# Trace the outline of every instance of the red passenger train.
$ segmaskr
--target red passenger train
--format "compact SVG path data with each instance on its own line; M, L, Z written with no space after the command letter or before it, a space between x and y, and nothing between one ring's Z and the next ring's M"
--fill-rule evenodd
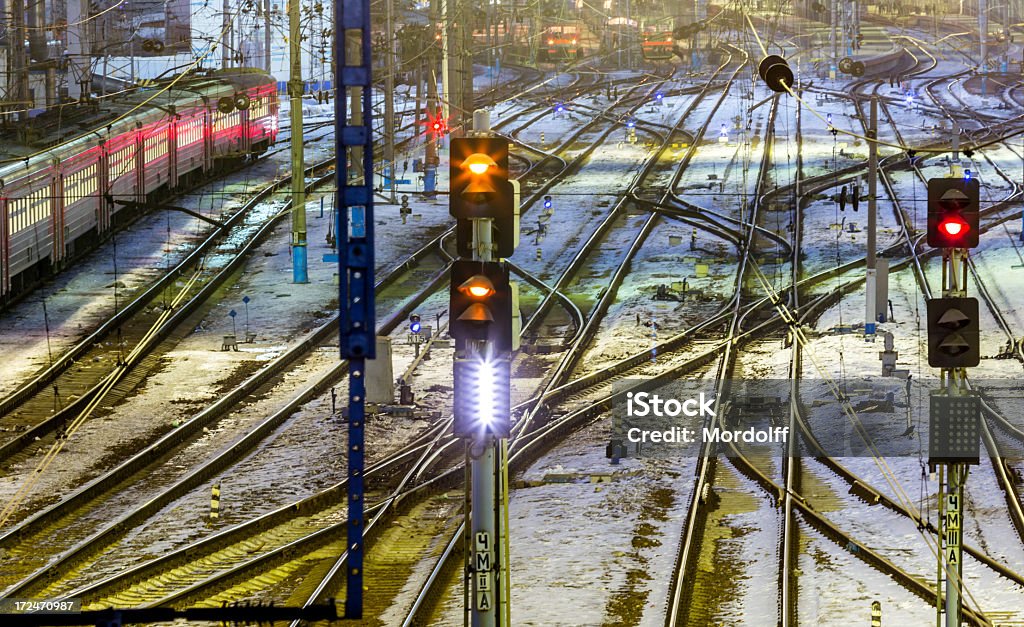
M278 133L278 100L276 80L264 71L232 69L179 81L169 88L144 90L104 106L108 119L101 128L72 140L43 142L43 149L29 147L27 156L4 159L0 168L0 303L6 302L39 276L59 269L70 259L103 238L118 221L131 212L128 207L158 198L232 161L262 153L275 141Z

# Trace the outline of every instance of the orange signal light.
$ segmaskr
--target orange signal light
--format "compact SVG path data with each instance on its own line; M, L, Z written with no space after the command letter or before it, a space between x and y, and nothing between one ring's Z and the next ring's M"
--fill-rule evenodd
M458 289L463 293L478 299L484 299L496 293L493 283L487 276L478 274L471 277L461 284Z

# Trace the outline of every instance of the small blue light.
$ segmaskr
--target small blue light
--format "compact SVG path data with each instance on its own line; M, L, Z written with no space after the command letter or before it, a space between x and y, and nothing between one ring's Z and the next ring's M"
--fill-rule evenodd
M560 113L564 111L564 105L560 103L555 106L555 112Z
M413 333L419 333L421 329L421 323L417 321L410 324L410 331Z
M661 100L663 99L664 95L661 91L655 93L655 98L660 101Z
M829 113L827 115L827 124L830 126L832 126L833 120L832 115L833 114Z
M971 179L972 175L971 170L969 169L965 169L964 172L964 177L965 181L969 181Z
M552 206L552 201L550 200L545 200L544 203L544 208L546 209L550 209Z
M635 121L631 119L630 118L627 122L627 127L632 128L635 126Z
M727 125L723 123L720 130L720 136L724 136L723 137L728 135Z

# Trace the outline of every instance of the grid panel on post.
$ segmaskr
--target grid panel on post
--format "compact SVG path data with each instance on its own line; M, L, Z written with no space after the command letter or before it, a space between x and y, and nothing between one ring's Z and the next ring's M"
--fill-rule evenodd
M932 467L937 464L978 464L980 455L980 402L976 395L952 396L932 394L930 400L929 443L929 463Z

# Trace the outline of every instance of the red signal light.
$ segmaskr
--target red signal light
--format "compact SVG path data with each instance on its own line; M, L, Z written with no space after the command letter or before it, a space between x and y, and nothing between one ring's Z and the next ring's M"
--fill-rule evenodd
M967 234L970 230L969 224L958 214L945 217L940 224L940 228L948 237L959 237Z
M425 122L428 135L435 139L439 138L448 132L447 122L440 113L436 116L428 116Z
M976 179L943 178L928 180L928 207L927 240L928 245L935 248L974 248L979 244L980 224L979 197L980 187Z

